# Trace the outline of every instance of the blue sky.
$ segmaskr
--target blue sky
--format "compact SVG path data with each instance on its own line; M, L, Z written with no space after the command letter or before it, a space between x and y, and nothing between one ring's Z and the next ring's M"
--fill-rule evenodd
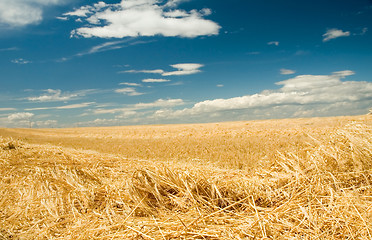
M261 119L351 115L365 114L372 106L372 1L367 0L293 1L265 0L261 1L239 0L105 0L101 1L85 0L0 0L0 127L58 127L210 122Z

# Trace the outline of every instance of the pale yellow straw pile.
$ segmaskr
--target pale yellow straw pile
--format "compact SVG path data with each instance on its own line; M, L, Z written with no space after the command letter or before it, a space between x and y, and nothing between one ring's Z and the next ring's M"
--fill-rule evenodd
M285 239L372 239L372 129L370 125L358 122L353 122L325 130L313 136L308 132L289 147L283 148L280 143L271 145L270 154L253 154L249 146L240 145L240 149L225 150L226 154L220 154L218 161L209 160L206 153L199 159L185 157L175 154L175 158L153 159L129 158L125 153L76 149L48 144L31 144L26 138L22 141L6 137L0 138L0 239ZM243 151L252 163L245 165L243 159L228 158L234 156L233 151ZM302 127L289 133L297 136L305 134ZM182 149L175 146L170 152ZM261 159L251 159L259 155ZM61 142L68 140L61 138ZM230 160L235 162L229 165Z

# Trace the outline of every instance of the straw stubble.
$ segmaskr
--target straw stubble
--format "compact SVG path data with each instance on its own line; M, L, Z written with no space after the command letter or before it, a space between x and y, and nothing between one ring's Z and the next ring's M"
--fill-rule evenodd
M328 124L321 123L325 120L280 120L276 121L199 125L130 127L113 129L3 130L0 140L0 239L317 239L372 239L372 131L370 118L364 118L353 122L338 118L328 120ZM116 147L131 140L138 145L121 149ZM85 147L90 150L82 150L82 139L90 139ZM38 144L32 142L32 138L39 140ZM23 140L16 136L22 132ZM72 149L73 143L81 142ZM154 153L144 154L154 149Z

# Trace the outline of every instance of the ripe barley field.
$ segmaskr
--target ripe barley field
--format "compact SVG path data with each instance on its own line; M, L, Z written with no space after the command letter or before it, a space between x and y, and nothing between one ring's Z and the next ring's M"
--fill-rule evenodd
M292 119L200 124L57 129L0 129L0 239L372 239L372 116L361 116L300 119Z

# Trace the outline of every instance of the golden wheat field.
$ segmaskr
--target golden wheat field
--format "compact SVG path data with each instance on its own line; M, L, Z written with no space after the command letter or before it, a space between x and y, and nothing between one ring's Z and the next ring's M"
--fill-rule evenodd
M364 116L276 120L180 125L134 126L120 127L55 129L0 129L0 239L330 239L372 239L372 116Z

